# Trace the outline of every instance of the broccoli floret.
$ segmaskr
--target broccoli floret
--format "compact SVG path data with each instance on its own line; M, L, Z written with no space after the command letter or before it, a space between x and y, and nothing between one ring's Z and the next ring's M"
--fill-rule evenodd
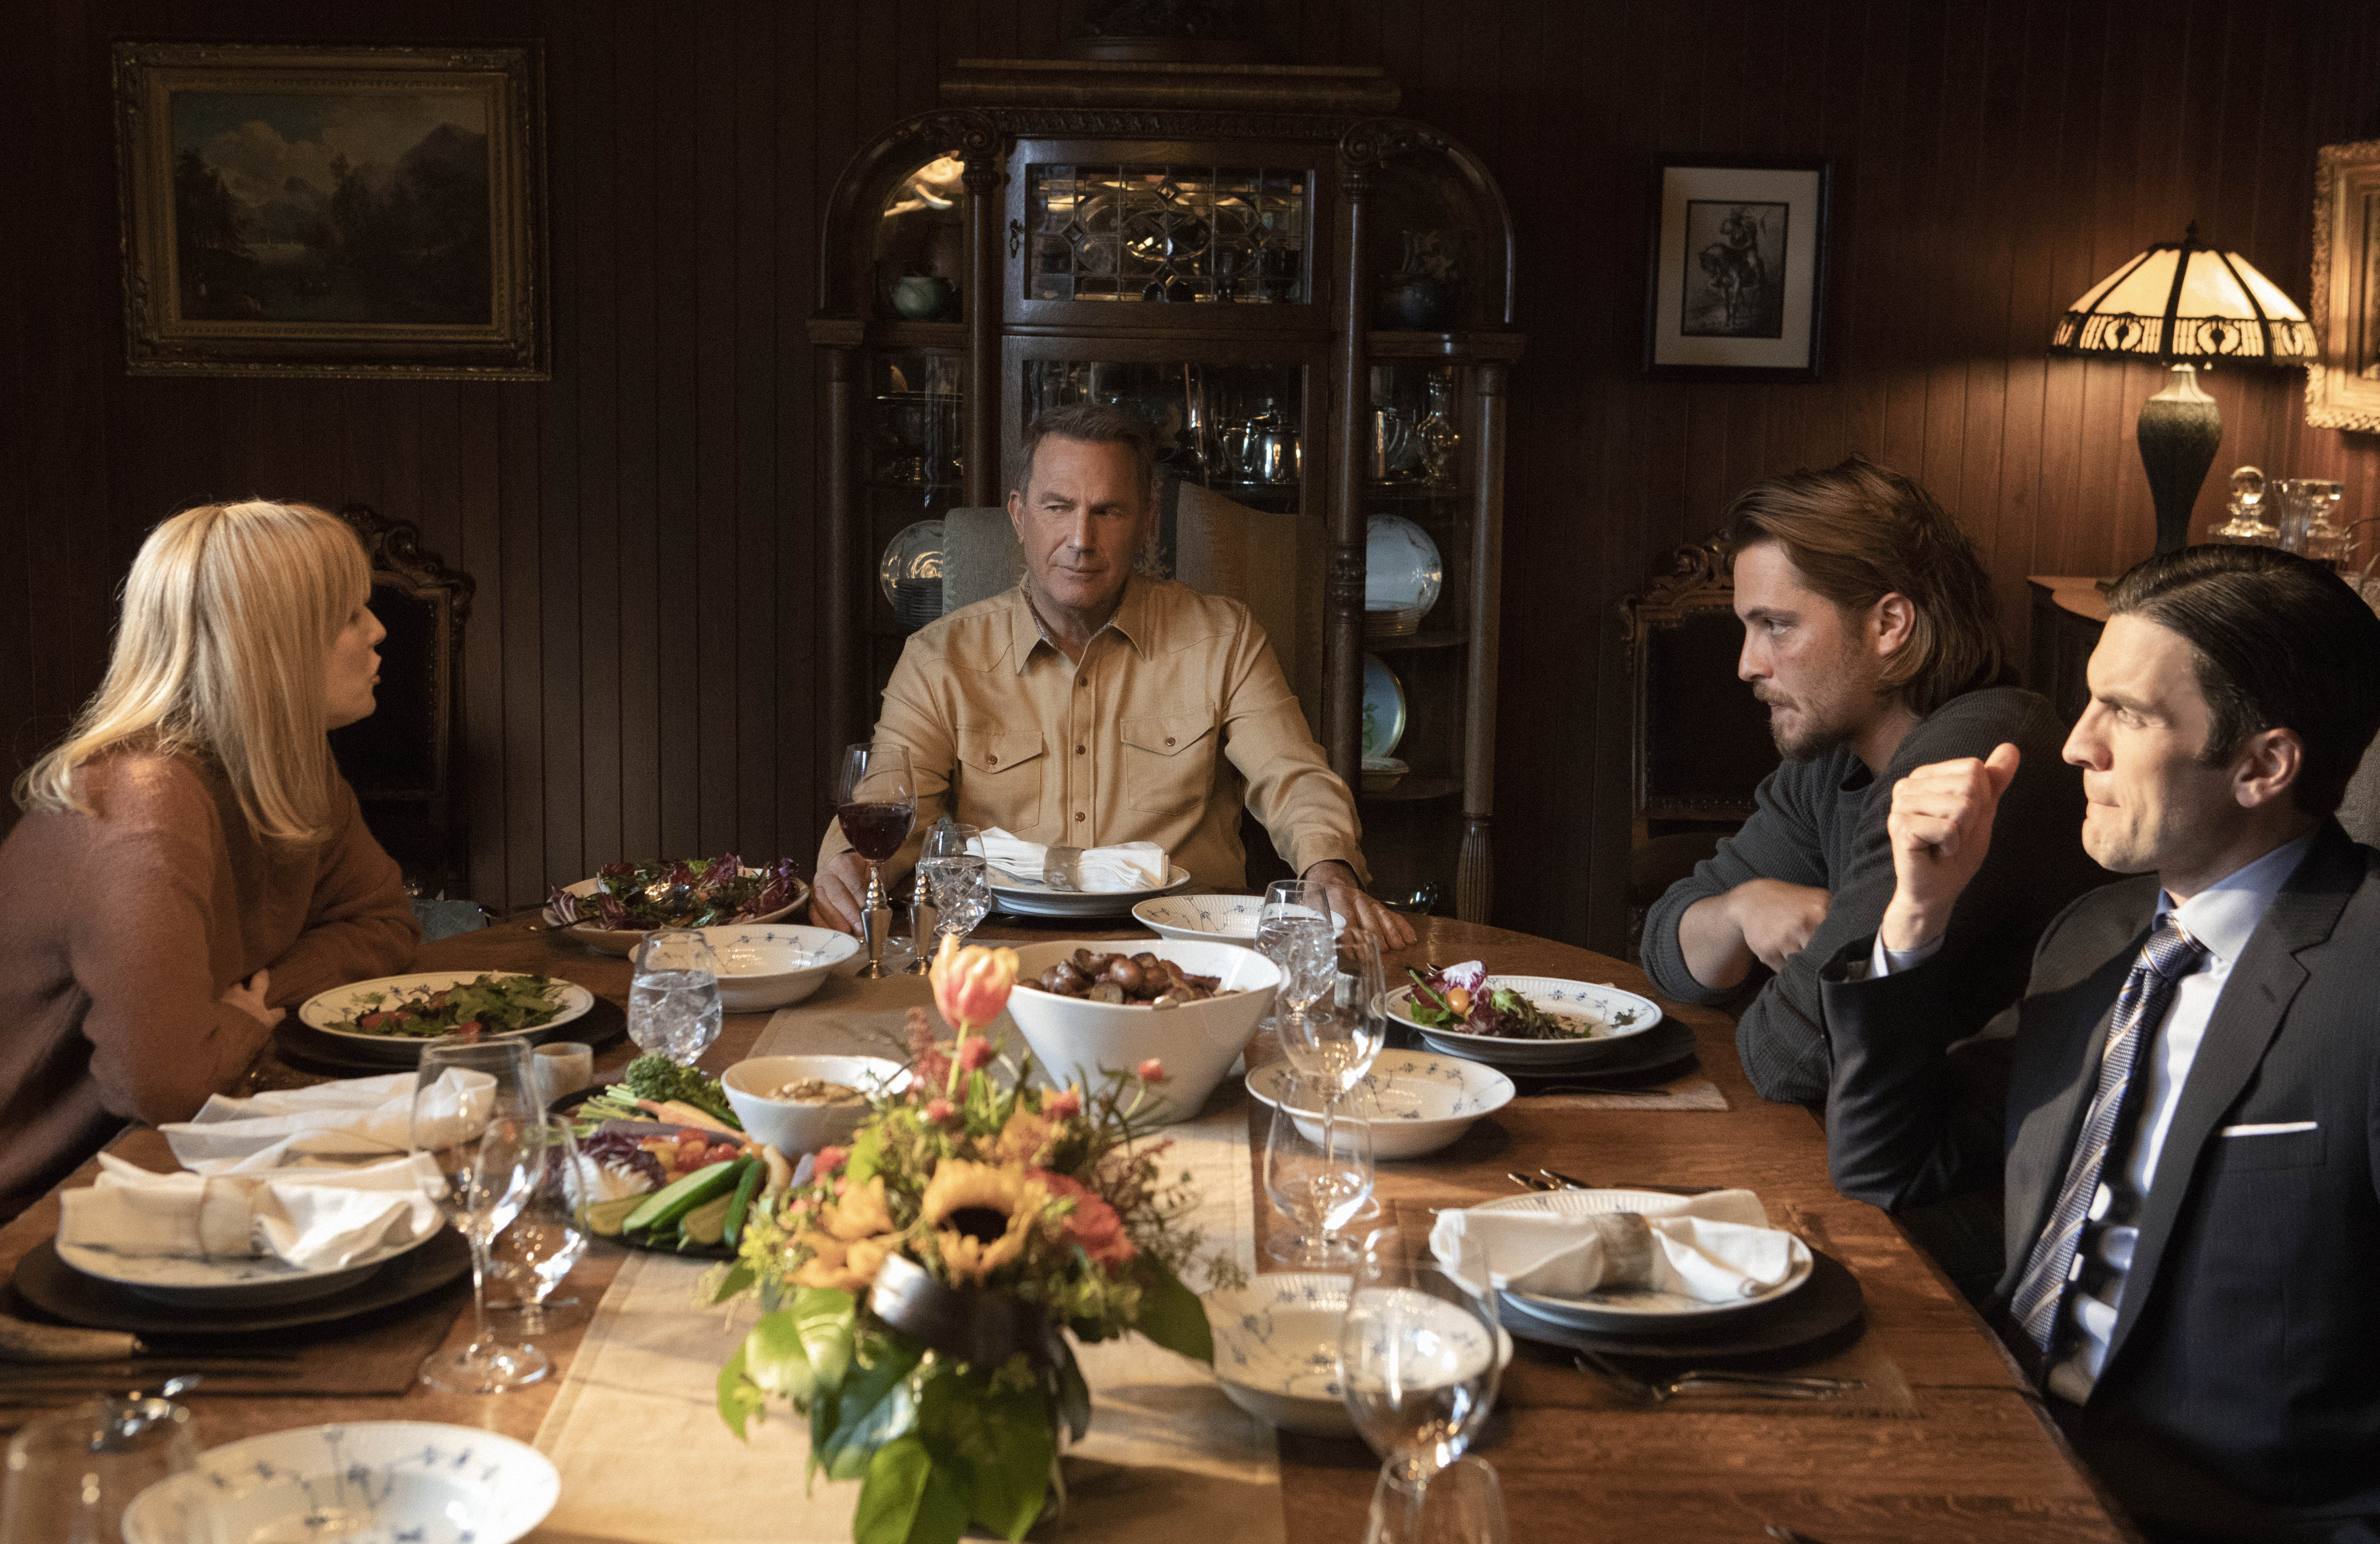
M625 1069L624 1080L638 1098L661 1102L674 1099L716 1116L738 1130L742 1128L718 1083L694 1068L681 1067L661 1054L648 1054L633 1059Z

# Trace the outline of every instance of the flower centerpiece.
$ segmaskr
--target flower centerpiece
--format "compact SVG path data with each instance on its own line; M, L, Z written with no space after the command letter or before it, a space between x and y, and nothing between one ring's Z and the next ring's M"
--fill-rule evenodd
M958 1037L945 1048L921 1008L910 1010L911 1080L905 1092L879 1096L848 1147L820 1151L808 1179L751 1222L715 1298L757 1294L762 1315L718 1378L721 1415L739 1437L772 1397L785 1399L810 1422L809 1475L863 1481L853 1525L856 1544L955 1540L971 1523L1017 1540L1041 1514L1057 1478L1062 1429L1079 1440L1090 1421L1090 1394L1065 1336L1094 1343L1134 1331L1179 1354L1212 1362L1212 1341L1201 1304L1181 1279L1202 1241L1182 1220L1195 1201L1186 1172L1169 1181L1162 1169L1167 1141L1149 1141L1134 1118L1164 1069L1155 1061L1105 1074L1100 1087L1028 1088L1029 1053L1013 1063L981 1031L1003 1009L1018 967L1014 950L958 947L946 935L930 973L936 1004Z

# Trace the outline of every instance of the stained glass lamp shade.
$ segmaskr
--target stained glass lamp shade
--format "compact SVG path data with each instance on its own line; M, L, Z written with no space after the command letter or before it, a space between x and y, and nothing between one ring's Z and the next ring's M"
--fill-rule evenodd
M2310 361L2315 355L2314 334L2301 308L2244 259L2202 243L2194 222L2181 242L2155 246L2132 259L2078 299L2058 322L2050 348L2054 354L2134 356L2172 366L2173 383L2143 404L2135 431L2156 510L2158 554L2186 544L2192 507L2221 440L2217 404L2196 384L2196 368L2234 361L2293 367Z

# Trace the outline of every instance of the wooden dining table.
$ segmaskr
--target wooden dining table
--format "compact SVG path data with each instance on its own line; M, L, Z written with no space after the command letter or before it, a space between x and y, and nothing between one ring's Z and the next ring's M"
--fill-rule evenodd
M1576 1101L1520 1097L1436 1155L1378 1165L1381 1200L1404 1214L1515 1194L1508 1171L1548 1168L1597 1182L1749 1188L1854 1273L1864 1300L1864 1345L1907 1384L1902 1408L1868 1414L1696 1405L1694 1395L1640 1409L1585 1397L1593 1381L1558 1356L1527 1345L1477 1450L1499 1472L1513 1540L1762 1540L1773 1526L1817 1544L1918 1540L2074 1541L2132 1538L1989 1330L1888 1216L1831 1189L1821 1127L1807 1110L1763 1102L1742 1074L1727 1014L1659 999L1640 971L1616 959L1507 930L1430 917L1415 920L1420 939L1389 966L1484 959L1492 971L1608 983L1651 997L1694 1032L1701 1070L1725 1097L1726 1109L1575 1108ZM541 1340L556 1369L543 1382L493 1397L441 1393L418 1385L400 1396L191 1396L204 1445L330 1420L410 1419L447 1422L533 1439L583 1333L573 1328ZM1359 1442L1282 1434L1280 1448L1285 1534L1296 1542L1361 1538L1378 1463ZM528 917L426 945L416 969L523 971L567 978L618 1004L627 1001L629 968ZM1141 930L994 917L978 940L1147 937ZM57 1228L55 1192L0 1230L0 1274ZM732 1013L701 1065L715 1074L747 1055L771 1016ZM570 1291L592 1304L628 1251L601 1240L570 1277ZM156 1170L175 1166L160 1134L133 1127L114 1143L114 1152ZM308 1080L270 1053L251 1073L251 1087ZM624 1038L599 1054L598 1076L637 1054ZM1250 1100L1253 1164L1261 1164L1266 1111ZM1251 1173L1260 1235L1271 1224L1258 1173ZM448 1345L468 1342L472 1318L463 1313ZM60 1188L91 1183L95 1161ZM1215 1097L1246 1099L1232 1080Z

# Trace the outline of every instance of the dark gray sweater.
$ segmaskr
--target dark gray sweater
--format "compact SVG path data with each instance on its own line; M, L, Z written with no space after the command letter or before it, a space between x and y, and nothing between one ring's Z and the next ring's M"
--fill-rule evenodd
M2080 770L2060 759L2066 731L2045 698L2014 688L1991 688L1960 695L1921 721L1905 738L1881 776L1873 775L1847 747L1805 763L1786 762L1761 783L1754 817L1650 908L1643 933L1644 966L1663 993L1691 1004L1721 1003L1742 989L1712 990L1694 979L1677 940L1680 920L1692 904L1760 876L1826 888L1832 898L1827 917L1808 944L1742 1008L1737 1047L1749 1080L1767 1099L1817 1105L1825 1101L1832 1070L1816 971L1847 943L1876 932L1896 884L1887 828L1892 784L1921 765L1987 754L2002 741L2017 743L2022 757L2017 776L2000 802L1985 865L1957 903L1943 956L1960 978L1952 997L1970 1034L2024 990L2034 943L2050 920L2074 897L2112 878L2089 859L2079 840L2083 806Z

